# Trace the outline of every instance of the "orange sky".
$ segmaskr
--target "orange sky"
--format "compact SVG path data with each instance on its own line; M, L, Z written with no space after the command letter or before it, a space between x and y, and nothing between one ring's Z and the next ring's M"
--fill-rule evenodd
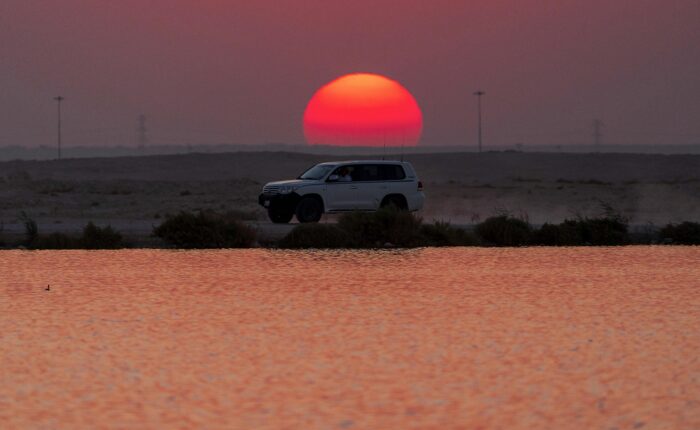
M423 145L476 145L474 89L485 89L486 142L500 145L590 143L592 119L599 118L606 124L605 137L608 143L700 143L700 3L696 0L652 1L647 0L533 1L375 0L349 2L337 0L264 0L234 2L219 0L122 0L115 2L87 0L3 0L0 4L0 145L27 145L54 144L55 95L64 94L65 145L134 145L137 115L146 114L152 144L304 142L302 118L306 104L319 86L350 72L375 72L396 79L414 94L424 114Z

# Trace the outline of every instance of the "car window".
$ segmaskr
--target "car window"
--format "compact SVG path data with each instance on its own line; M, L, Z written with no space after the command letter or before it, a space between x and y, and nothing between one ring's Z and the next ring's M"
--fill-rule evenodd
M338 176L337 182L356 181L355 167L351 165L341 165L336 168L331 174L331 176Z
M340 175L341 170L347 169L353 182L366 182L375 181L398 180L402 180L406 178L406 173L401 165L381 164L364 164L362 165L358 165L338 166L332 173L332 175Z
M319 180L325 177L326 175L333 167L332 165L317 165L312 167L299 176L298 179L315 180Z
M402 180L406 178L406 175L402 166L398 165L393 165L388 164L384 165L380 165L380 175L382 180Z
M354 181L380 181L381 179L379 165L371 165L356 165L352 175Z

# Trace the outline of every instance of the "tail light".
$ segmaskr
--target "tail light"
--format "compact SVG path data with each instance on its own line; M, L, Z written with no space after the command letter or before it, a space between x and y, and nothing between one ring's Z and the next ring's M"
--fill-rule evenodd
M423 185L422 181L418 181L418 191L423 191Z

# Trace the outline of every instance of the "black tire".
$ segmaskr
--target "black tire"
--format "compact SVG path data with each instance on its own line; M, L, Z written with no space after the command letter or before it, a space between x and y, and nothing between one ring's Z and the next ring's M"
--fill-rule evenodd
M319 222L323 213L323 207L321 202L317 198L311 197L304 197L298 202L296 209L296 214L297 220L301 223Z
M272 222L278 224L282 224L289 223L294 215L291 211L287 210L282 210L278 208L272 208L272 207L268 209L268 216Z
M404 211L408 210L406 199L401 196L396 195L392 195L385 198L381 204L381 208L388 208L390 207L400 211Z

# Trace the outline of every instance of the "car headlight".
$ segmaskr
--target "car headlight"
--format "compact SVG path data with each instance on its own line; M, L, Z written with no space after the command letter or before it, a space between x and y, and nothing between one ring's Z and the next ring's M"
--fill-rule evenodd
M289 194L295 191L299 188L296 186L282 186L279 191L281 195L282 194Z

